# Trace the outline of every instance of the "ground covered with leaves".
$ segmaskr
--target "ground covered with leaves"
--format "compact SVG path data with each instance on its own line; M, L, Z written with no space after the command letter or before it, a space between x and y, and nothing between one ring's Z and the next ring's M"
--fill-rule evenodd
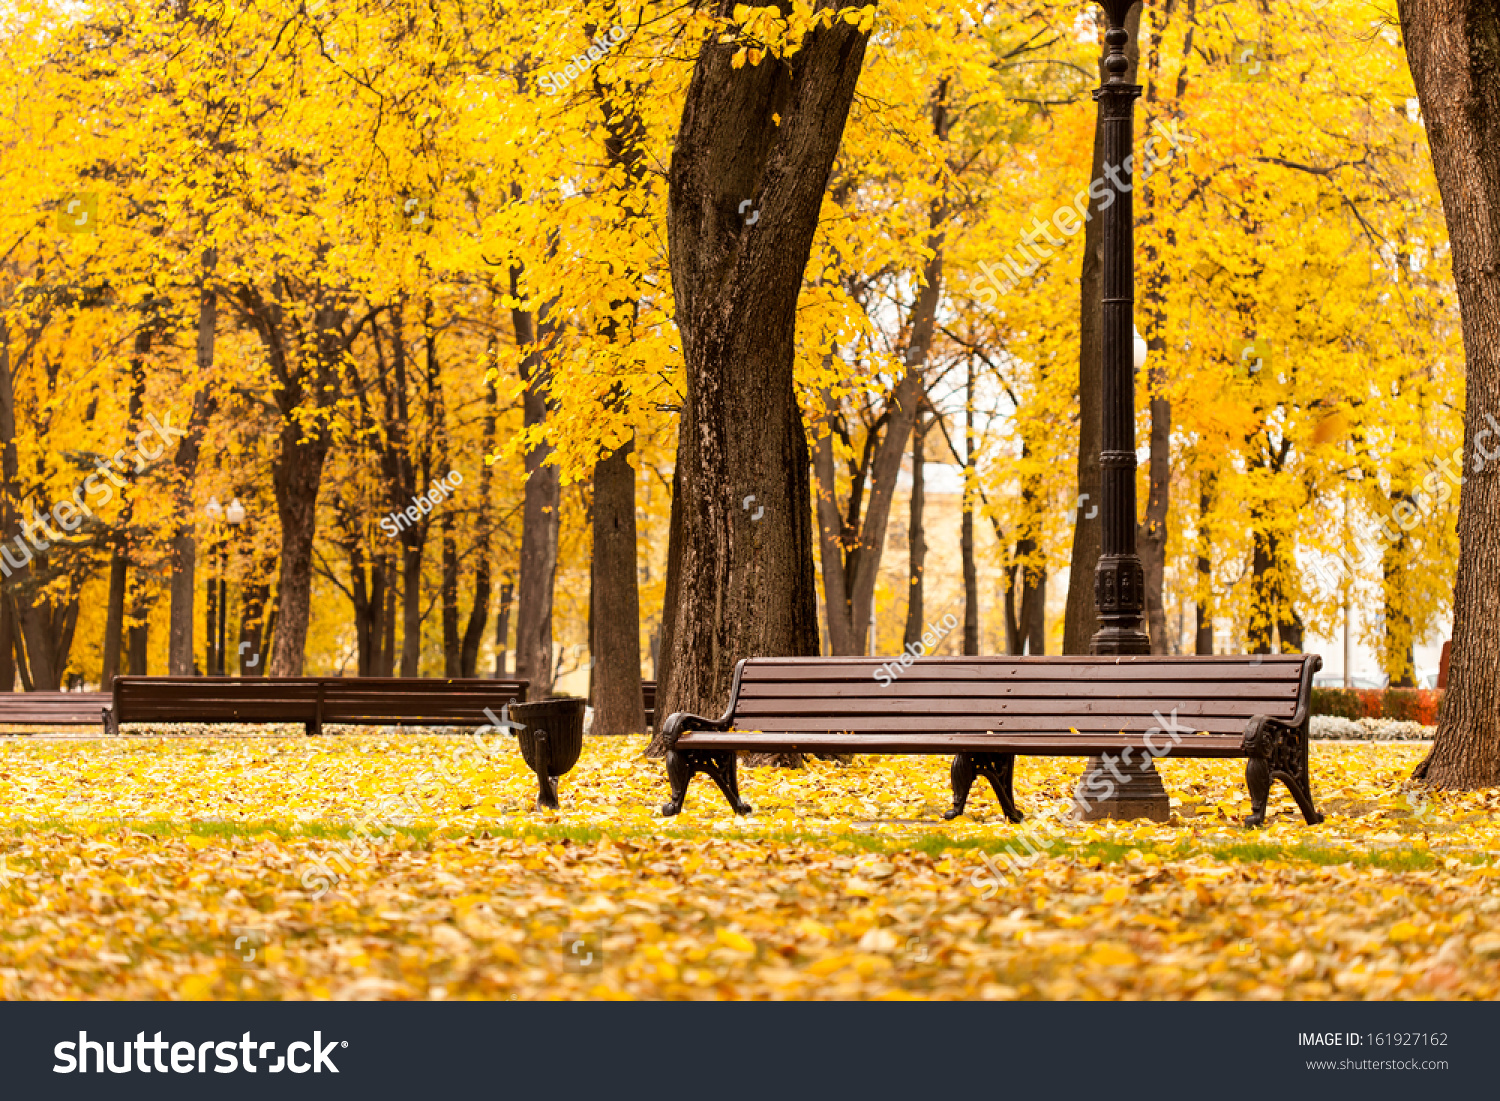
M658 817L667 789L662 763L642 757L646 739L588 739L580 765L561 781L561 812L532 812L536 785L511 741L495 737L474 753L465 738L356 736L315 738L4 739L0 744L0 998L1493 998L1500 995L1499 794L1423 793L1405 785L1426 744L1319 743L1311 748L1315 793L1329 820L1308 828L1279 784L1267 828L1244 831L1243 762L1166 760L1162 771L1175 807L1171 823L1074 823L1067 819L1081 758L1020 758L1015 785L1026 823L1006 823L987 788L976 787L967 817L948 823L947 757L873 757L790 770L741 768L741 791L756 813L736 820L706 777L697 777L680 818Z

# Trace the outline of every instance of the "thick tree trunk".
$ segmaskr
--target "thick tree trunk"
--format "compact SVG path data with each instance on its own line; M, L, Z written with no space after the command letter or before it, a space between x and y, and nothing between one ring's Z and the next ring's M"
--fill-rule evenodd
M1165 369L1153 363L1149 371L1152 395L1149 402L1151 415L1148 499L1144 519L1138 527L1138 545L1144 573L1144 598L1147 630L1153 655L1169 653L1164 600L1164 582L1168 533L1167 520L1169 510L1171 406L1167 397L1160 396L1165 385ZM1164 346L1153 358L1159 363L1163 358Z
M1415 773L1440 787L1493 787L1500 783L1500 531L1493 518L1500 515L1500 467L1494 460L1494 421L1500 408L1500 11L1491 0L1398 0L1409 60L1424 115L1452 245L1469 380L1464 441L1464 485L1458 508L1458 574L1454 587L1454 637L1448 669L1448 687L1433 749Z
M172 537L170 595L168 673L175 676L192 675L195 671L195 628L196 550L193 509L193 485L196 478L202 438L211 410L208 388L202 387L196 393L185 436L180 441L173 460L176 489L176 529ZM200 382L212 369L214 363L218 297L211 281L217 258L216 249L207 249L203 254L195 349L195 364Z
M111 548L110 570L106 604L105 630L101 668L101 689L107 691L115 676L119 673L123 636L124 609L128 562L123 546L117 541Z
M397 586L395 582L397 567L395 561L387 560L385 597L380 648L380 659L376 676L391 677L395 675L396 659Z
M15 653L16 637L15 616L13 602L9 593L0 588L0 692L14 692L16 677L16 668Z
M304 443L299 440L305 429L300 422L289 422L282 428L280 453L273 465L273 483L282 530L276 630L268 673L273 676L298 676L303 674L306 640L311 614L312 550L316 527L316 503L329 442L324 429L306 429L316 437Z
M529 699L538 700L551 695L554 674L552 616L559 533L560 469L548 461L554 449L544 441L525 454L526 485L524 494L519 573L519 597L517 613L516 675L530 680ZM524 351L520 373L526 388L523 398L523 424L529 429L544 423L551 409L550 386L551 373L546 360L555 330L548 305L540 307L535 321L529 311L513 310L513 323L518 343ZM520 271L512 271L512 295L520 298Z
M908 534L909 578L907 614L902 646L908 649L920 640L924 627L924 577L926 549L923 511L925 506L924 461L925 426L919 421L914 428L912 435L912 466ZM965 502L965 524L970 525L972 520Z
M214 567L216 555L215 548L211 545L208 554L208 567L209 577L207 582L205 607L206 637L205 658L203 667L205 675L212 676L219 673L217 641L218 637L219 595L219 584Z
M668 748L663 740L664 720L672 712L663 710L663 702L667 697L672 674L674 611L679 601L679 582L681 574L683 501L682 496L682 440L679 432L677 459L674 465L669 522L669 533L663 608L658 634L657 661L654 667L657 682L654 733L646 753L648 757L664 757Z
M590 694L594 710L592 732L603 736L646 731L641 681L640 617L638 587L635 471L629 461L634 449L633 439L595 463L593 491L590 632L591 673ZM632 189L640 187L647 176L644 149L645 128L631 85L604 86L595 70L594 89L602 107L606 155L616 180L618 217L628 226L634 224ZM619 317L628 308L634 313L635 305L629 298L611 301L611 313L602 330L612 344L620 339ZM622 395L612 392L608 403L614 404ZM626 269L633 281L641 273Z
M270 600L269 586L262 582L253 582L243 588L242 605L243 609L237 647L238 676L256 676L265 674L267 665L263 650L263 632L266 609Z
M632 734L646 731L641 682L640 622L636 554L636 512L635 471L629 462L634 443L627 443L594 466L592 590L593 717L592 733L602 735Z
M1214 643L1212 585L1212 564L1210 556L1211 545L1208 527L1208 518L1212 508L1214 480L1212 472L1201 475L1197 539L1199 551L1196 564L1198 582L1195 609L1196 622L1195 653L1199 655L1212 655Z
M479 651L488 621L492 586L491 577L492 521L491 490L493 478L491 463L485 462L480 464L475 545L477 563L472 608L463 634L459 674L467 679L477 676ZM494 452L497 417L496 379L488 378L485 385L485 414L482 427L483 454L489 455ZM493 365L497 357L497 342L492 336L487 351L487 362ZM503 644L496 649L503 650Z
M1494 419L1500 412L1500 11L1491 0L1397 0L1409 59L1423 112L1448 225L1467 364L1465 474L1458 519L1459 553L1454 599L1454 622L1447 691L1433 750L1415 773L1439 787L1470 789L1500 785L1500 525L1500 466L1494 462Z
M131 614L140 621L126 629L127 668L129 675L144 676L149 674L148 661L149 638L147 616L150 609L150 603L143 593Z
M793 383L795 309L824 194L863 60L868 36L841 20L811 30L789 62L768 55L759 64L733 68L734 45L707 39L698 54L669 171L668 242L687 379L678 450L681 484L680 573L671 634L671 674L657 712L715 714L727 703L734 662L752 656L810 656L818 651L807 441ZM748 199L761 214L752 226L738 209Z
M129 560L129 528L133 518L135 489L133 485L127 489L117 530L112 533L110 541L111 551L110 576L106 607L105 633L102 651L101 690L108 691L120 669ZM146 358L156 331L151 317L143 320L135 335L131 365L131 389L128 410L129 423L132 431L140 430L146 383Z
M444 676L451 678L461 676L461 638L459 630L459 564L453 514L445 508L439 523L442 536L441 621L443 642Z
M1399 530L1399 537L1385 544L1382 556L1382 582L1384 641L1384 665L1392 687L1415 688L1415 651L1414 626L1407 604L1405 586L1412 549L1406 530ZM1393 510L1404 504L1416 510L1417 506L1411 494L1403 489L1389 493L1388 503ZM1409 479L1408 471L1396 471L1407 478L1393 477L1393 482Z
M977 656L980 652L979 592L975 554L973 487L978 488L975 479L975 444L974 421L975 382L972 360L967 366L965 386L964 449L964 467L965 483L961 521L961 562L964 588L965 608L962 653L967 656Z
M1095 580L1103 533L1096 509L1102 506L1099 459L1102 442L1102 273L1103 219L1097 216L1096 200L1090 198L1090 216L1084 227L1084 250L1080 278L1079 447L1077 459L1079 503L1074 533L1065 617L1063 650L1064 654L1087 654L1098 627L1095 599ZM1130 64L1124 79L1132 83L1136 81L1141 4L1131 6L1125 25L1130 38L1125 51ZM1097 121L1089 182L1103 178L1103 129ZM1101 52L1100 83L1106 79Z
M495 650L495 663L494 678L499 679L507 676L507 660L509 649L509 636L510 614L514 593L514 583L510 574L505 574L501 583L499 593L499 605L496 615Z
M380 658L380 642L387 581L386 559L377 557L367 565L363 547L357 541L348 546L351 573L350 587L355 621L358 675L362 677L376 676Z
M1270 655L1273 651L1273 624L1278 617L1279 589L1272 583L1271 572L1276 563L1278 547L1276 537L1258 529L1253 532L1252 571L1252 588L1250 618L1247 633L1247 653Z
M488 622L491 591L490 567L488 561L488 546L477 548L482 555L477 566L471 610L462 636L459 675L465 678L474 678L477 674L479 652L485 626Z
M422 568L422 546L403 539L402 582L402 647L400 677L418 678L421 650L421 619L420 588ZM425 533L425 524L421 527Z

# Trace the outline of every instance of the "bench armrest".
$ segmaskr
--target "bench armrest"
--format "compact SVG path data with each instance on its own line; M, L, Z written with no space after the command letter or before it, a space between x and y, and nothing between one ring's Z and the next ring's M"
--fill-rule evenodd
M1289 736L1295 738L1299 731L1301 724L1273 718L1269 716L1257 715L1248 720L1241 744L1241 750L1247 757L1255 759L1269 759L1282 739Z
M684 712L675 713L667 719L662 729L662 737L668 750L673 749L682 734L691 731L725 731L732 725L733 717L732 712L717 720Z

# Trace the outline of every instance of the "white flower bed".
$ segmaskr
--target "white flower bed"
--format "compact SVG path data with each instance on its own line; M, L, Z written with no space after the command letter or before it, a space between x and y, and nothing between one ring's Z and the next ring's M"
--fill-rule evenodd
M1335 716L1312 716L1310 720L1310 737L1315 740L1367 740L1384 741L1429 740L1433 738L1436 728L1418 723L1386 719L1367 718L1355 721Z

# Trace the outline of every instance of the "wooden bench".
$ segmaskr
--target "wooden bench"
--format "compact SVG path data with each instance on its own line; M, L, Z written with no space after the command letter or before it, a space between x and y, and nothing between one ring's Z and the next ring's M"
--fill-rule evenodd
M938 657L918 659L906 667L872 658L747 659L736 666L728 709L718 720L682 713L670 715L663 730L672 795L662 814L678 814L691 779L699 771L711 776L737 813L749 813L737 787L736 751L773 751L955 754L950 774L955 804L946 819L962 814L975 776L988 778L1008 819L1021 821L1012 793L1014 755L1111 755L1129 764L1150 757L1248 758L1246 781L1253 807L1246 825L1262 824L1273 779L1286 784L1309 824L1323 821L1312 802L1308 770L1308 722L1312 677L1322 664L1318 655L1256 657Z
M111 705L104 711L105 734L118 735L120 723L158 722L247 723L304 722L308 734L320 734L324 724L377 725L422 724L468 726L490 725L485 709L498 713L507 703L525 702L528 680L322 677L155 677L121 676L114 679Z
M647 729L654 731L655 727L655 720L656 682L652 680L642 680L643 700Z
M91 726L98 723L111 698L108 693L94 692L35 691L0 693L0 724L54 726Z

